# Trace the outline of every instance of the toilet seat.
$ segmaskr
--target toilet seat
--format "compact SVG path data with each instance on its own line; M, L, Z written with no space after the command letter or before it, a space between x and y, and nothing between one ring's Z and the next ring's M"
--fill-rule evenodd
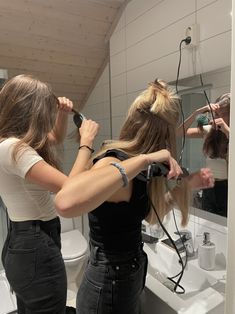
M86 240L80 232L79 230L76 229L62 233L61 234L61 240L62 246L61 251L63 259L66 260L78 259L79 258L85 254L88 248L87 242Z

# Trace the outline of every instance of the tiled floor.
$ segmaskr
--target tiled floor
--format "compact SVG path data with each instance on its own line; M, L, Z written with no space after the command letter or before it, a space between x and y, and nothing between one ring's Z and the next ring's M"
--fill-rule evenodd
M0 310L0 314L6 314L16 310L16 301L14 295L10 292L10 288L8 283L6 279L3 271L0 271L0 297L1 303Z
M68 290L67 293L67 301L66 305L69 306L76 308L76 293L74 291L70 290Z

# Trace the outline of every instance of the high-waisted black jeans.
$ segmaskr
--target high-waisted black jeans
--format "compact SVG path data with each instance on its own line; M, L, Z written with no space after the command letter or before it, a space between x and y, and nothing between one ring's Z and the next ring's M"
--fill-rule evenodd
M12 288L16 295L17 300L18 314L36 314L40 313L49 314L65 314L67 286L65 267L60 250L61 246L60 235L60 221L58 217L47 222L37 221L11 222L6 242L5 242L2 254L2 260L5 270L6 276Z
M77 296L77 314L137 314L141 313L140 296L145 285L145 281L147 269L147 256L141 247L137 250L120 254L106 252L97 247L91 246L90 258Z

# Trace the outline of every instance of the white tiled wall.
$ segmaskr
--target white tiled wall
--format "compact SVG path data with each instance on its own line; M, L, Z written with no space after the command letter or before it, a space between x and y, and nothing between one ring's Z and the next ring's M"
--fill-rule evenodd
M99 134L95 142L95 149L99 148L104 139L108 139L111 137L110 122L110 94L109 71L109 62L105 68L103 72L91 94L85 106L83 111L87 118L90 118L98 122L100 126Z

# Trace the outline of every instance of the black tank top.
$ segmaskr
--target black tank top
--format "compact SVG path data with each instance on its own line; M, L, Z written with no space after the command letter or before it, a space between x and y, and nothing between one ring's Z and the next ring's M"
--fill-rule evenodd
M138 248L142 242L141 231L141 225L142 221L147 215L149 211L149 204L146 189L146 182L145 182L137 177L133 179L133 188L131 198L129 202L124 201L117 203L109 202L105 202L88 214L90 230L90 240L92 244L100 247L105 250L119 252L125 252L134 250ZM108 151L94 160L94 163L105 157L112 156L122 161L130 157L121 151L113 149Z

